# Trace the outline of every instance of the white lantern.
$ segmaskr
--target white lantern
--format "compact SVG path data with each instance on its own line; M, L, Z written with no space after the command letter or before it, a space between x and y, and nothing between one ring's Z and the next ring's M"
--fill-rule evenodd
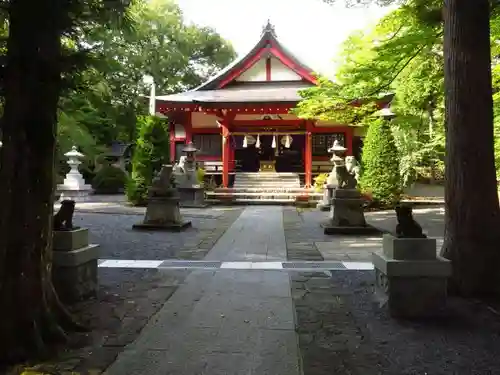
M289 149L291 146L291 142L292 144L293 139L290 135L286 135L282 138L281 142L285 148Z

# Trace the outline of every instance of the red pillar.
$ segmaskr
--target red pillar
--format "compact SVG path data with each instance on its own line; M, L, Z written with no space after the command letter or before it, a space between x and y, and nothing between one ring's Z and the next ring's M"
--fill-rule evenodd
M231 138L233 137L230 137L230 158L230 172L234 172L235 168L235 146L232 139Z
M191 142L192 142L192 129L191 112L187 112L185 115L185 120L184 124L185 132L185 143L187 144Z
M353 154L353 142L354 128L350 126L348 126L345 133L345 140L346 144L343 146L347 148L347 150L346 155L352 156Z
M305 159L304 157L305 163L305 187L309 189L312 185L312 132L308 128L305 135L305 148L304 153Z
M222 147L222 158L223 166L222 183L224 188L227 188L229 185L229 177L230 161L231 155L230 138L230 134L228 128L228 123L225 118L221 123Z
M169 154L170 158L170 163L173 164L174 164L175 160L175 125L173 121L172 120L169 124L169 142L170 150Z

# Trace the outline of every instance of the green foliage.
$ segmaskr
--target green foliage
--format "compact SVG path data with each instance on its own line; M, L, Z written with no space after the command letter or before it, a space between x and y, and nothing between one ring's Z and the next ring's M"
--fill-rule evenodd
M360 180L360 186L362 191L371 196L375 204L384 207L392 206L399 201L401 190L401 183L399 171L398 153L390 127L388 122L378 119L370 123L364 145L362 156L362 170Z
M389 13L378 22L376 26L364 31L355 32L344 42L339 62L335 83L322 79L319 86L306 90L302 93L303 99L298 105L297 112L300 117L320 119L349 124L363 124L371 121L377 110L375 103L389 94L393 95L391 109L398 116L390 123L400 159L400 169L402 183L406 186L420 178L422 171L430 169L437 177L444 158L444 78L442 52L442 26L439 20L432 21L435 11L440 9L441 4L437 1L407 0L404 5Z
M125 17L119 22L91 22L82 24L65 37L64 43L68 51L75 54L85 49L86 58L84 68L67 76L71 82L60 101L59 128L58 141L62 150L75 145L91 159L114 141L133 142L137 137L137 116L146 113L147 101L141 96L149 94L149 87L142 81L145 74L153 76L158 96L193 88L230 62L236 56L232 46L212 29L186 23L178 6L173 0L133 0L125 13ZM102 1L93 0L89 3L97 4Z
M321 174L320 174L314 178L314 189L316 192L320 192L324 189L324 185L326 184L329 174L327 173L323 173Z
M97 194L112 194L119 193L123 192L125 185L127 181L127 176L125 172L121 169L110 165L104 165L96 174L92 181L92 186Z
M197 178L198 183L203 186L204 184L204 180L206 173L206 171L202 168L197 168L196 172Z
M156 173L160 171L162 165L169 162L169 136L167 123L165 119L160 118L153 116L139 116L138 121L139 135L136 144L132 160L132 172L130 178L127 183L126 190L127 197L130 202L135 205L144 205L147 201L148 190Z

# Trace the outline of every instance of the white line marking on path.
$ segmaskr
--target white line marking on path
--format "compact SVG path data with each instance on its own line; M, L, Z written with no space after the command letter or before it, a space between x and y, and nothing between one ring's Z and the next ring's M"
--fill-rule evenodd
M220 268L223 269L251 269L252 267L252 262L223 262Z
M283 269L283 265L282 262L252 262L251 270L252 269Z
M141 269L175 269L179 268L184 269L190 269L199 268L215 270L217 269L236 270L279 270L291 272L297 272L312 271L319 272L342 271L342 270L349 271L357 270L362 271L370 271L375 268L371 262L340 262L331 261L317 262L299 261L295 262L291 261L283 262L272 261L268 262L255 262L241 261L221 262L220 265L209 265L206 263L214 263L203 261L171 260L134 260L112 259L100 259L99 268L118 268ZM289 267L285 268L283 266L284 262L288 265L295 263L302 265L300 268ZM331 263L337 263L344 267L336 267ZM306 266L310 263L310 267Z
M374 267L373 263L369 262L342 262L343 265L349 270L372 270L375 268Z
M104 268L135 268L154 269L158 268L164 261L146 260L105 260L99 264L99 267Z

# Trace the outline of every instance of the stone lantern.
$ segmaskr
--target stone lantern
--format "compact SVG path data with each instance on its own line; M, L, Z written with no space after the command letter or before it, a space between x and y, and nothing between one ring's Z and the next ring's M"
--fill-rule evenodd
M81 163L80 159L85 156L77 150L76 146L72 146L72 150L64 154L68 159L67 164L69 165L70 169L63 182L64 183L57 186L57 190L61 193L60 200L71 200L78 202L87 201L92 192L92 188L90 184L86 184L85 181L78 168Z
M183 150L184 155L181 159L179 163L175 168L175 178L180 198L180 203L181 207L206 207L204 200L204 191L203 182L198 181L196 154L199 150L190 141Z
M199 187L200 183L197 178L196 169L196 153L200 150L198 150L191 141L183 148L182 152L185 153L186 158L185 161L185 169L187 177L191 184Z
M331 206L331 202L333 195L333 190L338 187L337 175L336 171L337 167L341 167L345 166L345 154L348 149L342 146L338 140L335 140L331 148L328 149L328 152L332 153L332 158L329 160L333 163L333 167L324 186L323 198L316 206L322 211L329 211Z
M340 145L339 141L335 141L333 146L328 150L333 153L331 160L334 165L333 169L328 179L327 186L332 186L331 182L335 182L335 187L327 190L331 190L330 209L330 217L327 223L322 225L324 229L324 234L331 235L355 235L362 234L367 235L381 233L378 229L366 223L364 215L364 205L365 201L357 187L357 182L354 171L346 165L346 148Z
M327 185L332 185L337 186L338 184L336 170L339 167L345 167L345 155L348 148L343 147L338 140L335 140L333 145L328 151L332 153L332 158L329 160L333 163L333 167L331 173L330 173L327 181Z

